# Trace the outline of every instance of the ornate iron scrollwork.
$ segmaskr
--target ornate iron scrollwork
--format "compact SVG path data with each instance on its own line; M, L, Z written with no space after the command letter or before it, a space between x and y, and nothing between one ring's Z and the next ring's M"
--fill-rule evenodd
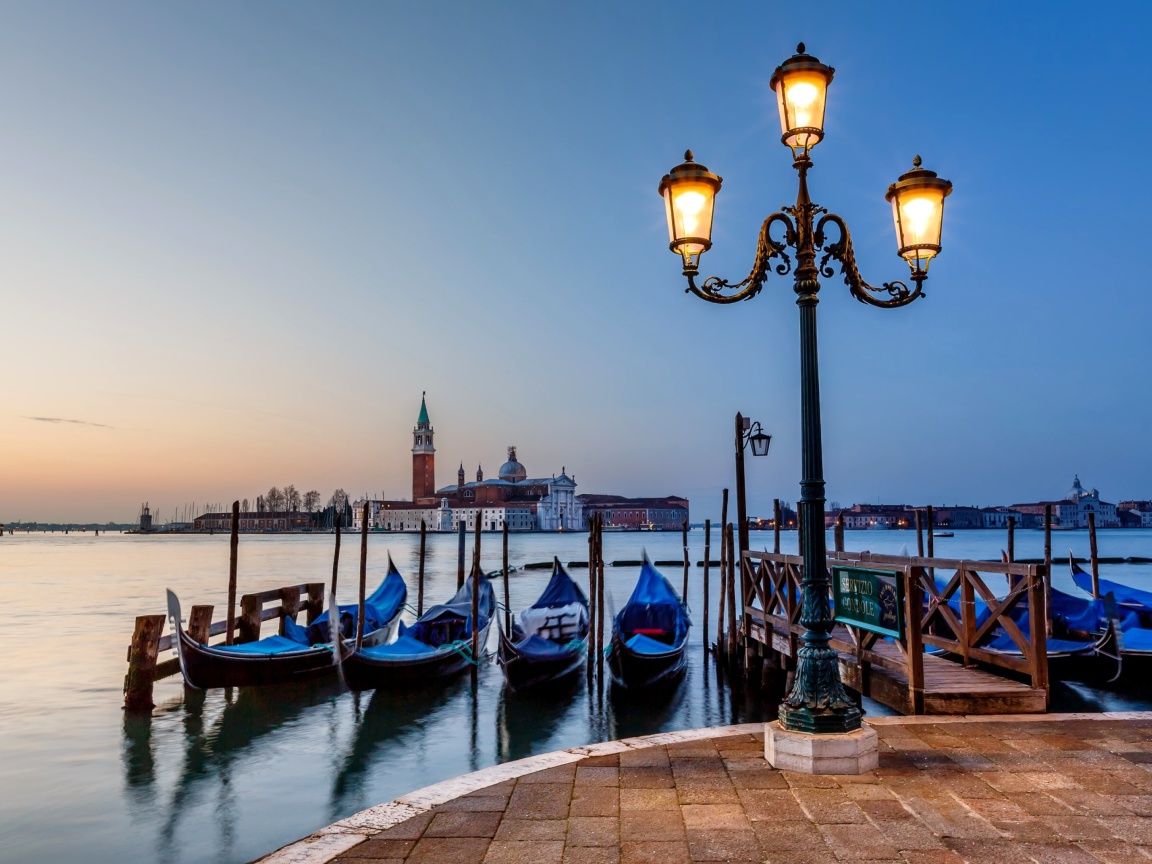
M884 308L892 308L904 306L923 296L922 284L927 274L923 271L914 271L911 277L916 286L910 290L905 282L897 280L884 283L879 287L872 286L863 279L856 265L850 233L844 221L836 214L826 213L817 224L814 239L816 248L825 250L818 267L822 277L831 278L836 275L835 270L827 264L831 258L840 262L840 271L853 296L861 302ZM840 231L839 239L826 245L825 224L832 222ZM888 293L889 299L873 296Z
M782 262L774 268L777 275L785 275L791 271L792 263L785 249L796 242L796 232L792 221L782 213L773 213L764 222L760 232L754 265L748 277L735 284L715 276L708 277L699 287L695 281L696 272L693 268L684 270L690 286L685 289L710 302L726 304L750 299L758 294L767 278L772 258L781 258ZM775 241L770 234L772 225L778 222L785 226L785 235L783 241Z

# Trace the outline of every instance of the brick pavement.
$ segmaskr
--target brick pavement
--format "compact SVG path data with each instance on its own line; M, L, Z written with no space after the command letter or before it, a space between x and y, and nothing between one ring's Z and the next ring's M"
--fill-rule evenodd
M342 864L677 864L713 861L802 864L843 861L900 864L1073 864L1150 862L1152 851L1152 719L964 720L949 718L882 718L876 725L880 750L879 770L862 776L809 776L774 770L763 759L763 735L749 731L590 756L481 788L388 827L332 857L282 858L286 861L333 860Z

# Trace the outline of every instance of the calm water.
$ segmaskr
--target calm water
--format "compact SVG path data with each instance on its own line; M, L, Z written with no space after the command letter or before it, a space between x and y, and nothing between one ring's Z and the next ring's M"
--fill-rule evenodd
M0 762L4 767L0 806L0 859L102 862L147 858L176 862L244 862L338 819L419 787L499 762L584 743L673 729L759 720L774 714L774 699L759 700L728 690L702 656L700 568L693 567L688 599L696 617L688 676L667 698L640 702L588 695L582 676L566 691L535 699L506 694L498 667L482 667L474 689L468 677L422 692L349 694L334 686L289 690L186 693L177 677L159 683L151 718L127 718L121 710L125 656L135 614L163 612L163 589L171 586L185 603L215 603L220 616L226 599L227 536L166 538L77 534L5 536L0 542L0 575L8 598L0 634ZM239 593L329 578L332 536L242 537ZM514 566L558 556L564 561L587 559L586 535L512 536L510 556ZM1063 685L1054 695L1059 710L1111 710L1152 707L1148 695L1112 694L1080 685ZM654 561L681 557L679 534L606 534L606 559L637 559L645 543ZM369 585L382 578L389 550L415 595L415 536L374 536L369 543ZM456 537L429 538L427 596L431 603L455 591ZM935 542L940 557L998 558L1005 536L998 532L964 532ZM1101 532L1101 555L1152 557L1152 531ZM914 532L848 532L847 547L894 553L916 548ZM548 579L547 571L519 571L510 578L511 605L517 610L533 601ZM359 544L346 537L342 559L340 600L353 603ZM1104 566L1103 576L1152 589L1152 565ZM607 568L606 583L616 608L627 598L638 570ZM1042 555L1041 532L1017 533L1018 557ZM1086 534L1056 534L1057 548L1087 554ZM485 570L499 567L498 537L486 535ZM690 534L692 561L703 557L703 531ZM1064 568L1057 568L1056 587L1074 590ZM752 548L771 543L771 535L752 533ZM679 587L680 569L668 567L662 570ZM794 550L796 534L785 534L786 551Z

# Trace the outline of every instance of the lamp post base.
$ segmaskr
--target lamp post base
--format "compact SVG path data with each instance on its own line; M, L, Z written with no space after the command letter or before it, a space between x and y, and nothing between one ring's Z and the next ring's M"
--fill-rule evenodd
M878 766L877 735L871 727L865 725L853 731L841 734L812 734L785 730L778 721L764 724L765 758L774 768L807 774L832 774L857 775L876 770Z
M803 734L839 734L853 732L861 728L863 712L850 702L846 707L818 710L813 710L805 706L794 708L786 704L780 706L778 714L780 728L791 732Z

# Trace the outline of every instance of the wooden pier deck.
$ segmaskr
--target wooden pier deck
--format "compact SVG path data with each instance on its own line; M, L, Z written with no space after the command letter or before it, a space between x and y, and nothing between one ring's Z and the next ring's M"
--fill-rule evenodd
M1046 638L1042 615L1030 616L1029 633L1023 633L1007 616L1018 603L1027 602L1034 609L1043 609L1043 566L841 553L829 557L829 565L865 566L896 572L903 581L906 629L902 639L883 639L859 628L836 625L831 642L838 652L841 678L847 686L903 714L955 715L1045 713L1048 701ZM793 665L803 627L799 624L802 559L793 555L745 552L743 560L747 638L779 656L785 666ZM992 653L977 646L988 631L1002 622L1020 649L1019 657ZM1011 586L1006 596L996 598L980 573L1004 576ZM992 614L977 627L975 597L987 604ZM949 657L923 653L926 645L948 651ZM948 603L959 600L960 614Z

